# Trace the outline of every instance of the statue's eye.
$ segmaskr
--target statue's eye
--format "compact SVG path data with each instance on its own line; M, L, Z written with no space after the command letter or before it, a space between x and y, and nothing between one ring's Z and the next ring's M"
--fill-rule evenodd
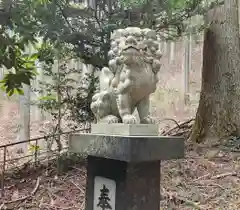
M145 48L142 50L147 51L147 47L143 47Z

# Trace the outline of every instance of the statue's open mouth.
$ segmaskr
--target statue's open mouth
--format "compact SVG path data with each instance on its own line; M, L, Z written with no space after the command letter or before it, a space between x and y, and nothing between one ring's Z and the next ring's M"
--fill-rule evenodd
M140 51L140 49L135 46L131 45L129 45L125 47L122 51L122 52L125 51L133 50Z
M140 51L141 50L134 46L129 45L131 46L128 46L122 50L121 54L123 55L136 56L140 56L141 55Z
M142 50L138 48L138 47L130 45L129 45L123 49L121 53L121 55L126 56L130 58L131 57L144 59L144 61L148 63L153 63L147 58L152 58L152 57L149 53L145 51L140 51ZM135 61L138 62L138 60Z

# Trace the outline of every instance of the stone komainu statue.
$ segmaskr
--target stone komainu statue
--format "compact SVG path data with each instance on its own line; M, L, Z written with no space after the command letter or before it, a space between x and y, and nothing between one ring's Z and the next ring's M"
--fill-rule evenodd
M148 29L143 29L132 27L123 29L118 29L113 33L111 43L111 48L108 55L110 59L109 64L109 68L105 67L102 70L100 74L100 92L94 95L92 99L91 108L98 122L107 123L120 123L133 124L137 123L137 120L133 113L136 107L137 108L141 124L147 124L154 123L154 120L149 115L149 95L156 90L156 84L158 81L157 74L161 66L160 61L162 54L159 50L159 43L157 40L157 35L155 31Z

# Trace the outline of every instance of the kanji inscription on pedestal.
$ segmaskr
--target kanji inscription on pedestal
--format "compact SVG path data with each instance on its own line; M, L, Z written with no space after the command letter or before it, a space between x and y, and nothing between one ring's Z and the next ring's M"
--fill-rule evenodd
M115 210L116 188L116 184L114 180L112 180L102 177L96 176L94 180L94 206L93 210Z

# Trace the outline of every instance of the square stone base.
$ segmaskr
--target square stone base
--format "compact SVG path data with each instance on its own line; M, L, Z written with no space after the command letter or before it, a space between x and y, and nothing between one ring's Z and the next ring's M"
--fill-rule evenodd
M159 126L155 124L129 124L117 123L111 124L99 123L97 124L93 124L92 126L91 133L93 134L108 135L112 135L131 136L158 136L159 130Z
M106 158L129 162L141 162L148 161L165 160L183 158L184 156L184 138L180 137L172 137L150 136L122 136L108 135L86 134L71 134L69 138L69 151L75 153L79 153L93 156Z
M128 163L121 161L88 156L87 177L86 200L86 210L97 210L101 209L122 210L160 210L160 161L154 161L142 163ZM106 179L110 181L107 182L103 181ZM98 181L95 180L97 176ZM105 194L103 191L105 188Z

